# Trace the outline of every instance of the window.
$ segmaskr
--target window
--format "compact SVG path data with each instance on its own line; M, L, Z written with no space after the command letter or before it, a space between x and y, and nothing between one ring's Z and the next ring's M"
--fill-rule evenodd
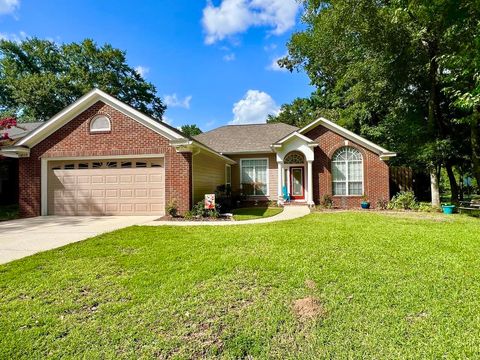
M225 168L225 185L231 187L231 167L230 165L226 165Z
M341 196L358 195L362 195L363 191L363 159L361 153L356 149L349 147L343 147L335 152L332 159L333 195Z
M147 167L147 163L145 162L136 162L136 166L134 167L139 168L145 168Z
M90 123L90 131L91 133L100 132L106 132L111 131L111 123L109 118L103 115L102 115L95 117Z
M240 179L242 192L245 195L264 196L268 195L268 159L241 159L240 165L241 169Z
M284 160L284 164L304 164L304 158L302 154L296 152L292 152L287 155Z

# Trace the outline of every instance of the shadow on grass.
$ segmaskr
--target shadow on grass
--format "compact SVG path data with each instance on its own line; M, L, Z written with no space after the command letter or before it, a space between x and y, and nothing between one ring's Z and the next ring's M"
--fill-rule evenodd
M11 220L15 219L19 217L19 209L18 205L3 205L1 206L0 207L0 221L4 221Z

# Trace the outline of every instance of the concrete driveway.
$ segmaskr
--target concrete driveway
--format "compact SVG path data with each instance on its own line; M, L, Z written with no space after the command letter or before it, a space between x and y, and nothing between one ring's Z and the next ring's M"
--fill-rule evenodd
M79 241L104 233L133 225L141 225L152 221L158 218L158 216L122 216L100 217L74 217L46 216L40 217L0 222L0 264L5 263L31 255L40 252L56 248Z

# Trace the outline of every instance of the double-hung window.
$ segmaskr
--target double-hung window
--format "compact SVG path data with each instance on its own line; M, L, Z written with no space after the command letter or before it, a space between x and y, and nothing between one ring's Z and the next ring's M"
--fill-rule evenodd
M227 187L231 187L231 165L228 165L228 163L225 167L225 184Z
M240 164L241 170L240 179L241 187L243 195L254 196L268 196L268 159L241 159Z

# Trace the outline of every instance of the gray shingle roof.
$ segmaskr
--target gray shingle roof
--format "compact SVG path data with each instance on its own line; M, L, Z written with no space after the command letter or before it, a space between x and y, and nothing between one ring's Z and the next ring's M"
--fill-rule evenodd
M12 128L7 131L10 137L14 140L19 139L23 137L43 124L43 122L33 122L29 123L17 123L20 128L14 127Z
M220 153L229 154L245 152L269 152L273 150L269 146L299 128L283 123L271 123L267 124L237 125L227 125L198 135L193 138Z

